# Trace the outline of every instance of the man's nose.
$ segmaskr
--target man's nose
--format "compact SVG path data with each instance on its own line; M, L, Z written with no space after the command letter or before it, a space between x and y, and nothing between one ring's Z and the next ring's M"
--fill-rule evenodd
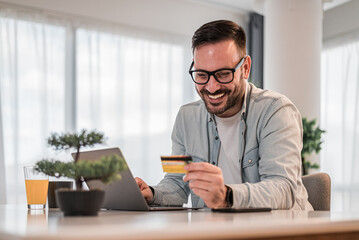
M207 91L208 90L211 93L213 93L220 89L220 83L217 81L216 80L213 75L211 75L208 82L207 83L205 87Z

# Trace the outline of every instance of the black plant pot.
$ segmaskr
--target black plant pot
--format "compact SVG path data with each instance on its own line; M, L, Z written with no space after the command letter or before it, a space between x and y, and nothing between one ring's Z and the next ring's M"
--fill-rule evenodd
M63 212L65 216L97 216L98 212L102 205L104 198L105 192L101 190L93 190L89 191L79 190L58 189L56 192L56 200L60 208Z

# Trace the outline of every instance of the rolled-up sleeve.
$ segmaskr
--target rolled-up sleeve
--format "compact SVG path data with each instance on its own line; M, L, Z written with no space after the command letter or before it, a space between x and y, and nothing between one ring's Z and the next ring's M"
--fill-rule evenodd
M183 181L184 174L166 174L163 180L157 185L152 187L154 190L154 200L149 204L162 205L180 206L188 202L188 198L190 191L188 183ZM181 115L181 111L177 116L172 133L172 155L185 155L186 153L183 143L182 135L183 131L181 126L184 124Z

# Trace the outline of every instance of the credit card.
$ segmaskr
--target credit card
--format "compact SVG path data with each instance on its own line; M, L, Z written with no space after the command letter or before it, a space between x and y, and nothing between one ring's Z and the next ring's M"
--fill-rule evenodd
M186 172L188 171L184 170L184 166L192 162L192 158L191 156L179 155L174 155L172 156L161 156L161 160L163 169L164 172L171 173L188 173Z

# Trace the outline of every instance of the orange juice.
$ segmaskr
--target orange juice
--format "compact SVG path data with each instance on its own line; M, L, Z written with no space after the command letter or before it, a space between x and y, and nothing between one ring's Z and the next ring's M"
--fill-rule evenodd
M25 180L26 190L27 200L27 204L46 204L46 202L48 187L49 180Z

